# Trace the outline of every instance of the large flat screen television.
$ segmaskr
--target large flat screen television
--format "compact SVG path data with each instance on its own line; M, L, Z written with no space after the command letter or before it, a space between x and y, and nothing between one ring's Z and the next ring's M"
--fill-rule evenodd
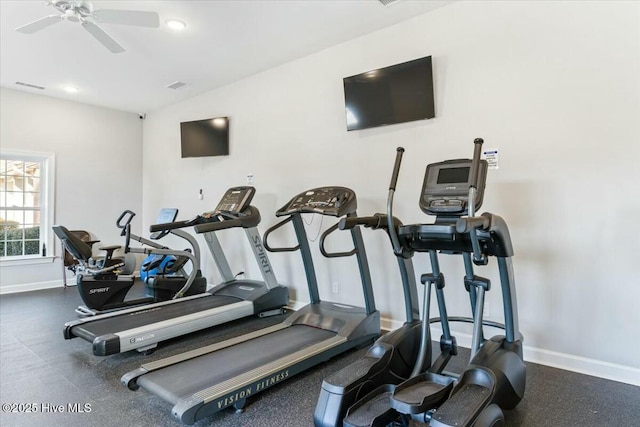
M218 117L210 119L186 122L180 123L181 135L181 158L194 157L221 156L229 154L229 117Z
M432 64L431 55L403 63L367 72L349 77L343 78L347 125L347 130L356 130L424 119L435 118Z

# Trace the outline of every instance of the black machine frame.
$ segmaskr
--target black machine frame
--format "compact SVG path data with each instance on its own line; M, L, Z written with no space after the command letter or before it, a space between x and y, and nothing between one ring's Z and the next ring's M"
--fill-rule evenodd
M402 327L381 337L362 359L325 379L314 415L314 425L324 427L335 426L358 427L386 425L390 423L408 424L410 419L435 427L452 426L504 426L502 410L514 408L524 396L526 370L522 357L522 336L518 329L516 296L512 264L513 250L506 222L497 215L486 213L478 217L474 216L476 207L482 203L486 166L480 159L482 138L475 139L474 160L447 161L427 167L420 205L426 213L436 215L436 223L405 225L392 216L393 197L404 149L398 148L388 196L387 213L368 217L347 219L340 227L348 228L358 225L385 230L389 235L395 255L405 262L400 268L405 294L407 321ZM438 264L438 253L462 255L465 268L464 285L469 293L473 318L448 317L443 291L445 281ZM505 324L483 321L484 295L491 287L491 281L474 274L473 265L486 265L489 257L496 257L500 276ZM456 378L443 370L451 358L457 354L457 343L450 330L449 321L466 321L474 324L470 361L462 375ZM418 321L412 311L415 306L415 291L405 291L416 284L406 277L412 273L411 259L416 251L429 253L432 271L421 275L421 283L426 285L422 321ZM442 166L448 167L469 167L466 197L455 187L449 195L444 188L435 194L428 192ZM431 361L431 337L429 323L441 323L440 355L435 361ZM483 325L505 329L505 336L496 336L487 340L483 334ZM432 287L435 291L440 317L430 319L429 312ZM417 335L416 324L422 332ZM407 366L412 361L413 370Z
M311 303L292 314L280 324L233 339L145 365L124 375L121 380L129 389L135 390L141 387L173 404L172 415L187 425L231 406L241 412L249 398L305 370L349 349L372 342L380 334L380 318L375 306L368 264L360 229L356 227L351 232L354 249L348 252L333 253L326 250L324 243L327 236L336 231L338 226L329 227L322 235L320 245L323 256L338 257L356 255L365 302L364 307L357 307L320 300L316 275L302 214L313 213L336 217L347 217L356 215L357 203L355 193L346 187L323 187L301 192L275 214L286 218L264 232L264 247L271 252L287 252L300 251L305 271ZM298 245L290 247L272 247L267 243L271 233L289 223L293 225ZM209 366L225 366L225 370L211 371ZM191 385L188 387L176 387L176 381Z

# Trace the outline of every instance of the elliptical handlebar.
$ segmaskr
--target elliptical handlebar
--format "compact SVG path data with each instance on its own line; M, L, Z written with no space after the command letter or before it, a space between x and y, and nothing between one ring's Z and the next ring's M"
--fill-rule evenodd
M478 176L480 165L481 152L484 141L482 138L475 138L474 141L474 152L471 165L470 176L471 187L476 188L476 184ZM476 213L470 211L468 216L472 216ZM476 201L470 198L469 203L475 202Z
M400 245L397 232L393 223L393 200L402 159L404 151L405 151L403 147L398 147L389 189L387 204L387 226L394 253L397 256L402 256L403 251Z
M402 157L405 150L403 147L398 147L397 150L395 162L393 171L390 183L389 190L391 190L395 191L396 186L400 168Z
M130 210L126 210L122 212L122 213L118 218L116 222L117 227L121 229L122 229L121 234L121 236L125 236L125 229L131 222L133 218L136 214L132 211ZM124 222L122 221L126 218Z
M340 220L338 224L340 230L350 229L359 225L366 227L366 228L381 229L387 230L388 226L387 215L383 213L377 213L372 216L364 217L346 217ZM399 219L394 217L393 220L393 225L396 229L403 224Z
M351 229L357 226L361 225L367 227L378 228L380 221L380 217L374 216L367 217L345 217L340 220L337 227L341 230Z
M473 262L477 265L486 265L488 262L488 257L481 250L479 240L477 234L477 229L485 227L485 222L489 220L479 217L475 217L475 213L476 183L479 171L483 140L481 137L474 140L474 152L472 160L470 175L470 182L468 200L468 218L461 219L456 224L456 231L459 227L469 233L473 252ZM490 226L487 223L486 227Z
M487 231L491 225L491 221L489 217L484 215L477 217L461 218L456 221L456 232L461 233L468 233L474 230L478 230Z

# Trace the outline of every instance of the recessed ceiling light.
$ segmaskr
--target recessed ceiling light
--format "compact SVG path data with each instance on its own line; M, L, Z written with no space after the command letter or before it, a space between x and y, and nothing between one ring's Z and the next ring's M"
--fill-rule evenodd
M74 94L78 92L78 88L71 86L65 86L64 89L67 93Z
M186 28L186 23L180 20L176 19L169 19L165 21L165 22L168 27L174 30L182 30Z

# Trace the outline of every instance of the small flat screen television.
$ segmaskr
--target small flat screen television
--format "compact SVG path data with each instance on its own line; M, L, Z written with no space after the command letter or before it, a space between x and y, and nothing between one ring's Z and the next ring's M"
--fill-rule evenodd
M181 137L181 158L193 157L222 156L229 154L229 117L218 117L210 119L186 122L180 123Z
M344 78L344 89L347 125L347 130L356 130L424 119L435 118L432 64L431 56L426 57Z

